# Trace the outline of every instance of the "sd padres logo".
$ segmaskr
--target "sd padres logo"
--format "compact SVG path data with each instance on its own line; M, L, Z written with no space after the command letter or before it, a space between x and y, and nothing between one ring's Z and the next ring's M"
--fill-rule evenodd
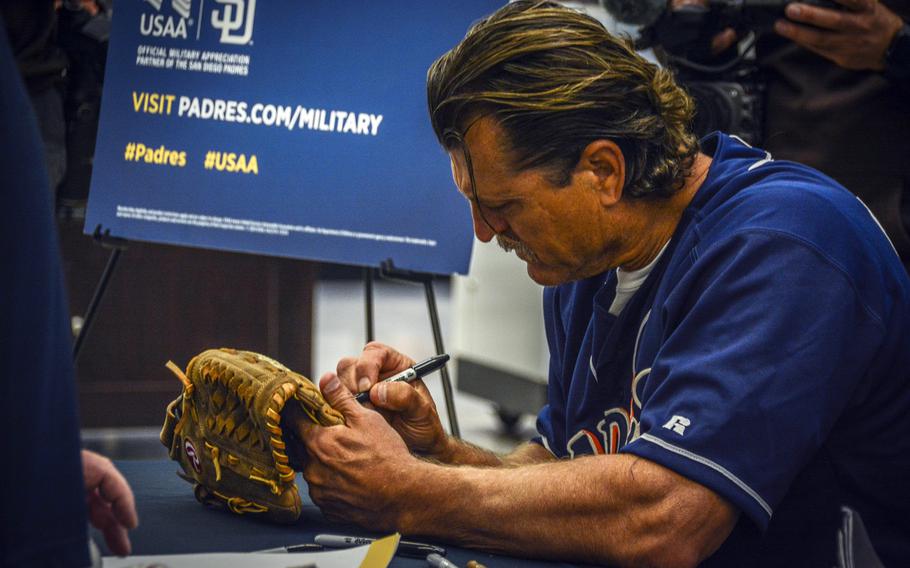
M201 465L198 457L197 452L191 440L187 438L184 443L185 452L191 464L196 472L201 474Z
M221 30L220 43L243 45L250 43L253 31L256 0L215 0L221 7L223 11L214 10L211 15L211 24L216 29Z

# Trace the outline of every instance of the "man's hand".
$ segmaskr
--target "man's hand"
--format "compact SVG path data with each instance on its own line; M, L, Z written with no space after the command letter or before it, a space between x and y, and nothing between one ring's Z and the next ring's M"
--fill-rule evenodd
M728 27L718 33L712 38L711 45L712 54L717 55L725 51L736 43L738 39L736 31L732 28ZM677 10L689 6L695 6L705 8L709 5L707 0L670 0L669 6L670 10Z
M412 452L418 452L445 462L452 442L443 429L434 401L424 383L420 379L411 382L385 383L377 382L415 364L414 360L383 344L373 342L366 345L360 357L342 358L337 367L337 376L349 390L370 391L370 401L382 414L404 441ZM320 387L324 392L327 382L335 375L327 374L321 381Z
M785 11L788 20L778 20L773 27L777 33L847 69L880 71L884 69L884 57L893 38L903 24L901 18L876 0L835 0L848 9L844 10L832 10L799 3L788 4Z
M89 517L90 523L102 532L108 547L114 554L125 556L130 554L131 546L127 530L138 527L138 518L133 494L127 482L109 459L88 450L82 450L82 463Z
M414 365L416 361L409 357L384 344L377 342L370 342L364 348L359 357L346 357L340 360L336 367L337 375L345 386L352 392L361 392L369 390L378 381L404 370Z
M327 373L321 380L323 395L330 404L345 416L346 425L322 428L306 420L295 420L295 433L306 446L309 457L303 471L313 501L328 519L351 521L374 530L396 530L404 506L410 501L404 493L408 473L423 464L412 455L406 445L380 414L361 405L334 373Z

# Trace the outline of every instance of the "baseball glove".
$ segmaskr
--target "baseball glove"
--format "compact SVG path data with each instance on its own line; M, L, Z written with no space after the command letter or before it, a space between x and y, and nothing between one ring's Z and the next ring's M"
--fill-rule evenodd
M166 366L183 382L183 393L169 404L160 438L169 451L170 457L181 465L183 471L177 474L194 485L194 494L200 502L224 507L237 514L253 514L276 522L293 523L301 514L301 502L281 425L281 416L286 404L297 404L313 422L325 426L344 424L342 415L328 405L315 385L306 378L288 369L279 362L257 353L222 348L204 351L189 362L185 374L170 360Z

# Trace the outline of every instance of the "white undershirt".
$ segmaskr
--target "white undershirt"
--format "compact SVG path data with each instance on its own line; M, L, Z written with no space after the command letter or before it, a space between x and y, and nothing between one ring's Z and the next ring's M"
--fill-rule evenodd
M615 297L609 309L609 313L614 316L618 316L629 300L641 287L664 252L669 242L669 240L661 249L657 255L649 264L642 268L637 270L629 271L624 270L620 267L616 269L617 284Z

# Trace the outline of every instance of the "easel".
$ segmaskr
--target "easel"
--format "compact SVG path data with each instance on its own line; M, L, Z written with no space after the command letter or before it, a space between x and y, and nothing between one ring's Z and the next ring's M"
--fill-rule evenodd
M101 246L112 250L110 256L84 315L82 324L73 346L73 362L77 362L81 350L122 252L128 248L128 240L110 236L109 229L102 230L100 225L95 228L93 238ZM438 354L444 353L441 330L432 279L432 275L408 271L395 268L390 258L380 264L379 275L384 279L406 283L423 284L426 296L436 352ZM373 289L375 267L364 268L366 342L372 341L374 336L374 312ZM455 411L452 389L447 367L443 367L440 371L450 431L453 436L460 438L460 432Z
M109 229L102 232L100 225L95 228L93 239L102 247L111 249L111 254L87 308L78 334L74 341L72 356L74 364L78 361L82 346L92 324L99 305L103 297L123 250L126 250L128 242L124 239L110 236Z
M420 273L394 268L393 260L389 259L381 263L378 271L380 278L405 283L423 285L425 292L429 316L434 339L435 350L437 355L445 353L442 337L433 283L433 276L426 273ZM365 300L366 342L372 341L374 337L373 319L374 304L373 295L374 273L376 269L372 268L364 268L363 273ZM460 429L458 425L454 402L453 392L447 366L443 366L440 372L444 396L451 435L460 439Z

